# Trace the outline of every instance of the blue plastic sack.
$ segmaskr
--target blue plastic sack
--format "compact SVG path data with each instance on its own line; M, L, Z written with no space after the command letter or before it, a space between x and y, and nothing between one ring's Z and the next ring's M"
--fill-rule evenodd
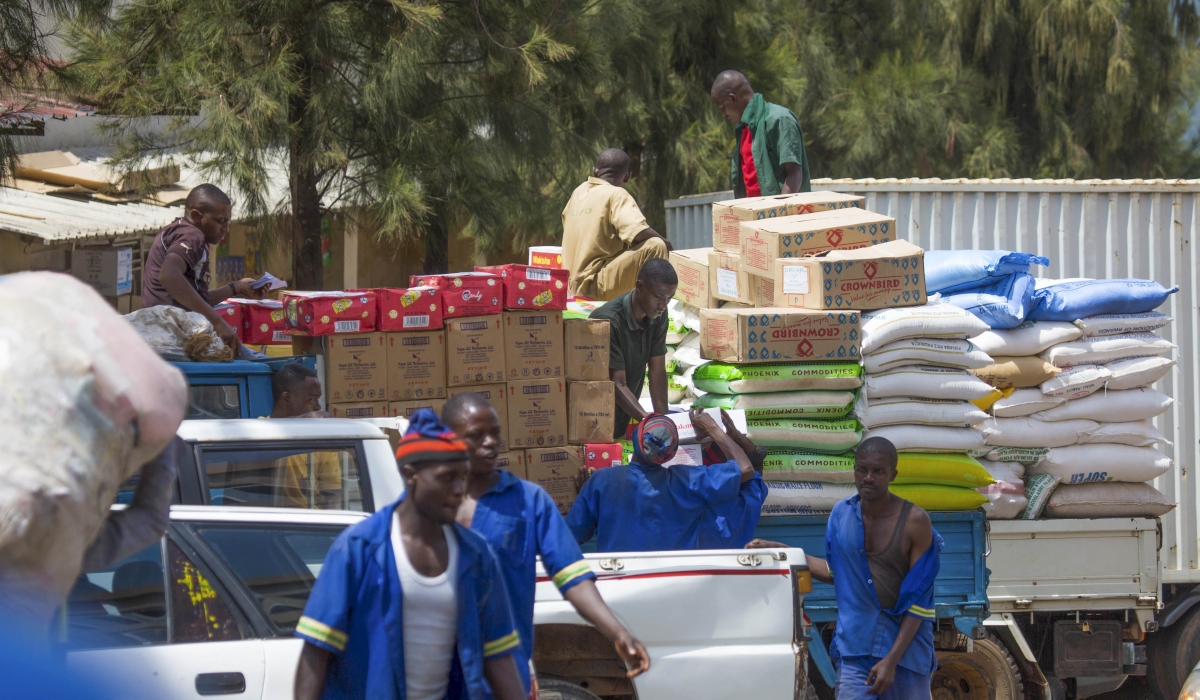
M953 295L943 296L943 300L971 313L994 329L1012 329L1023 323L1034 305L1035 279L1029 273L1017 273L1001 278L996 278L982 285Z
M1013 274L1029 273L1031 264L1050 265L1047 258L1026 253L996 250L964 250L942 251L931 250L925 252L924 261L927 293L953 294L966 291L996 277L1007 277Z
M1150 311L1164 303L1170 295L1178 291L1178 286L1167 289L1154 280L1136 279L1106 279L1102 280L1083 280L1063 283L1036 290L1034 294L1034 307L1029 316L1032 321L1072 321L1102 314L1132 314Z

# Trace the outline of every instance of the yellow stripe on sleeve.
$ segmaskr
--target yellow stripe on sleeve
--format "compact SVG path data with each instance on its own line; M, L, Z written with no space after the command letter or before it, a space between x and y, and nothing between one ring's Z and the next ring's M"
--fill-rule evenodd
M348 639L347 634L306 616L302 616L296 625L296 631L302 635L309 637L317 641L323 642L332 646L340 651L344 651Z
M929 619L935 619L936 615L934 610L914 605L909 608L908 612L918 617Z
M508 651L519 646L520 642L519 633L515 631L498 639L484 644L484 654L485 658L497 655Z
M553 578L553 582L557 588L561 589L568 583L578 578L591 572L590 566L585 560L581 560L566 567L558 572Z

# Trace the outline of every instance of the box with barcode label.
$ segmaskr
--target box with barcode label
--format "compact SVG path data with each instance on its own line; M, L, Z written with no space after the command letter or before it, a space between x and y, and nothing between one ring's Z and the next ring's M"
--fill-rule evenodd
M740 255L718 251L711 251L708 256L709 262L709 290L714 298L729 301L752 305L753 301L750 295L750 283L749 274L741 269Z
M926 303L923 249L902 239L854 250L839 250L808 258L782 258L775 261L774 302L776 306L815 309L847 309L866 310L919 305Z
M385 334L387 365L387 395L389 400L396 401L446 397L446 357L445 332L439 329L435 331L390 333Z
M509 415L508 428L511 447L520 448L560 446L567 444L567 406L566 383L563 379L508 381L508 409Z
M503 308L507 310L566 310L569 271L562 269L554 269L516 264L507 264L498 266L476 267L476 272L486 272L500 275L503 281Z
M443 325L443 309L439 289L431 286L423 286L406 289L396 288L374 289L377 302L377 330L385 332L399 332L422 331L441 329Z
M242 342L249 345L291 345L292 337L288 332L289 327L285 315L284 305L280 302L269 299L260 300L235 298L228 301L239 306L241 310L240 318L242 325L239 338Z
M322 337L319 344L314 344L314 350L324 355L326 372L325 399L329 403L364 402L385 401L387 397L387 356L384 333L342 334Z
M564 335L562 314L557 311L504 311L503 316L507 378L511 380L551 377L564 378Z
M367 290L351 291L308 292L288 291L281 293L280 300L283 304L290 334L297 336L320 336L333 334L370 332L376 330L376 301L374 292Z
M541 486L555 502L560 514L566 516L578 494L577 476L584 463L583 448L578 446L565 446L561 447L537 448L525 450L526 479Z
M389 407L387 402L359 402L338 404L330 403L327 407L328 412L335 418L381 418L389 416Z
M446 358L447 386L461 386L504 382L506 374L505 367L504 334L502 326L502 315L491 315L448 319L445 325L446 339Z

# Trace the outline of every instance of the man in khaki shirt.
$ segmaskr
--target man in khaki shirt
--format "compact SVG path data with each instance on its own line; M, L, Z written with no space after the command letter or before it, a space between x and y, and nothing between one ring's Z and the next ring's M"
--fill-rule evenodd
M650 258L667 258L672 247L666 238L651 228L631 195L621 186L630 179L628 156L623 150L612 148L599 154L592 176L575 190L562 214L564 266L570 271L569 290L572 295L607 301L633 290L640 267Z

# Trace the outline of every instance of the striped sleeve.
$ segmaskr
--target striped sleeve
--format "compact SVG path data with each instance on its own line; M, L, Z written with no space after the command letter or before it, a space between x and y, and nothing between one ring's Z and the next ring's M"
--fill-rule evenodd
M514 630L509 634L489 642L485 642L483 649L484 657L489 658L508 652L516 648L520 645L520 638L518 633Z
M557 589L562 593L584 581L597 578L584 558L581 550L567 523L559 512L555 503L540 486L533 486L534 510L534 522L537 540L536 545L543 564Z
M906 612L909 615L924 620L934 620L936 617L935 610L931 608L927 608L916 605L911 605Z
M340 654L345 651L348 643L349 620L356 598L360 578L351 549L347 531L340 535L328 552L301 616L294 631L295 636L334 654Z
M552 579L554 584L560 591L573 585L582 577L591 575L591 578L595 578L590 566L586 560L580 560L564 568L556 573Z
M309 617L302 616L296 626L296 635L311 641L332 647L339 652L344 651L348 639L346 633L331 627Z

